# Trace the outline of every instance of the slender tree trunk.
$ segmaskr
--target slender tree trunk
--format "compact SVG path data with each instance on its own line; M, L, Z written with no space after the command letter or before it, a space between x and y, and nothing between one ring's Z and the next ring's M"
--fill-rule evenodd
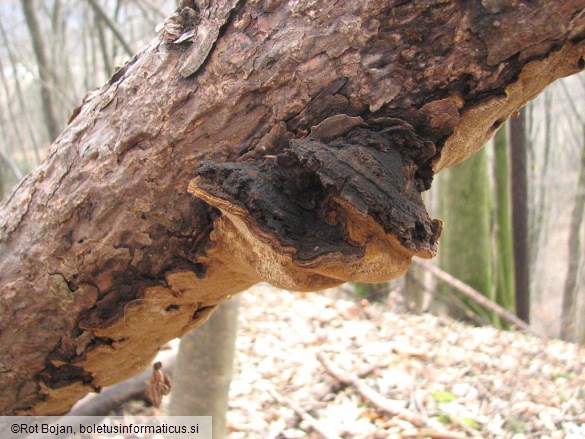
M405 275L404 290L404 294L409 306L416 312L422 312L424 308L425 286L424 271L419 267L413 264Z
M116 0L114 11L114 15L112 19L114 23L118 23L118 19L122 8L126 3L120 0ZM111 38L111 51L112 59L116 59L118 55L118 51L119 43L116 38ZM167 14L162 14L161 21L165 16ZM156 24L155 26L152 28L156 28Z
M529 260L530 248L528 240L528 192L527 169L527 143L526 134L525 111L521 109L517 116L510 119L512 188L512 221L513 225L515 274L516 308L518 317L528 323L530 318L530 277Z
M496 302L509 311L515 312L515 290L513 241L511 220L510 183L509 146L507 123L498 132L495 137L494 147L495 205L495 225L496 253L495 257L496 277Z
M585 17L572 0L560 0L554 9L542 0L504 8L497 2L461 1L384 2L263 0L214 0L168 18L157 38L111 77L103 87L89 93L53 146L49 157L0 207L0 412L31 414L63 413L83 395L142 371L161 345L201 324L221 301L261 280L293 290L318 290L348 281L381 282L405 273L413 255L429 258L435 254L442 224L427 215L420 193L429 188L434 173L462 161L482 147L502 121L557 78L583 69Z
M137 6L141 12L144 21L150 25L153 28L163 19L165 15L157 8L147 2L143 0L133 0L133 4Z
M72 64L73 63L79 66L79 59L77 55L80 52L79 46L83 43L77 39L68 38L67 24L74 20L66 15L68 8L63 7L61 0L57 0L54 4L51 18L52 24L54 44L53 67L61 95L60 104L61 104L60 113L69 116L69 110L79 102L81 98L77 87L78 81L73 77ZM70 55L71 50L67 47L75 47L74 52L76 56L74 57ZM110 72L105 77L109 76Z
M535 171L531 177L532 183L535 188L535 195L533 205L533 213L531 217L529 234L530 242L534 243L530 253L530 260L531 274L535 268L536 270L540 247L539 243L546 239L547 229L547 206L549 206L549 188L546 182L549 181L549 171L550 167L553 142L553 126L552 122L553 112L553 93L551 88L544 91L544 110L542 115L543 121L542 125L543 129L544 147L543 156L540 160L543 166L536 168L536 156L529 167ZM534 142L533 148L537 142Z
M132 49L123 34L118 28L115 22L114 22L97 2L96 0L87 0L91 6L95 13L106 25L112 32L115 37L120 43L128 56L132 57L134 53Z
M0 160L2 161L5 168L10 170L14 177L16 181L20 180L23 176L23 174L19 167L14 162L6 150L5 145L5 140L9 138L4 131L7 125L2 108L0 106L0 139L3 139L4 141L0 141ZM6 185L6 174L3 177L3 188L8 187L9 189L10 185ZM2 200L3 196L0 196L0 201Z
M13 143L13 153L17 148L22 155L22 161L25 168L30 169L27 153L25 146L24 136L22 135L18 118L14 113L14 106L10 104L13 102L10 89L4 70L3 62L0 59L0 81L5 94L5 101L7 105L7 109L10 125L14 134L12 142L9 141L7 137L2 138L4 141L9 143Z
M439 256L439 262L442 269L477 290L493 301L494 295L492 258L491 229L491 195L489 185L487 151L483 149L463 163L444 173L440 184L441 214L445 223L451 225L443 232ZM456 317L465 318L468 310L495 323L498 317L477 306L474 302L461 298L467 309L451 308L448 313ZM441 295L445 299L458 294L448 286L443 286Z
M149 0L133 0L133 4L134 2L142 11L145 7L152 12L155 18L156 23L160 22L166 15L164 11L160 8L156 2ZM175 2L178 6L179 2Z
M583 221L585 210L585 124L583 127L583 140L578 181L571 218L569 233L568 250L568 266L565 281L562 306L561 325L561 339L571 341L578 341L579 337L579 329L577 326L577 313L579 285L578 281L582 258L583 246L582 241L583 225Z
M36 164L39 164L41 160L37 138L33 129L33 124L29 113L26 109L26 105L25 103L16 60L3 24L0 19L0 31L9 60L16 94L19 105L20 112L23 116L28 134L29 141L33 148ZM24 146L26 143L20 146Z
M103 27L102 19L98 15L95 18L95 27L98 34L98 38L100 49L102 55L102 59L105 75L106 77L112 74L113 70L111 64L111 55L109 52L106 38Z
M6 153L4 142L0 143L0 202L4 199L5 193L12 185L12 179L9 179L7 175L7 170L11 171L16 181L20 180L22 178L22 174L20 170L13 161L7 152ZM7 139L8 137L4 131L6 125L2 109L0 107L0 139Z
M54 78L50 70L49 64L47 60L42 34L36 15L35 4L34 0L21 0L22 9L24 14L32 43L36 59L40 81L41 93L41 98L43 109L43 115L49 139L52 141L56 139L60 130L51 92L50 87L54 82Z
M91 27L85 27L82 29L83 57L84 77L83 84L85 89L88 90L95 86L96 76L102 79L102 75L97 76L96 54L94 36L95 30L93 26ZM83 22L91 22L92 17L95 15L88 5L83 4Z
M224 302L201 328L186 335L181 339L180 348L173 378L173 388L169 410L170 414L176 416L213 416L213 439L222 439L227 437L226 419L229 397L229 390L232 377L238 321L239 298L234 297Z

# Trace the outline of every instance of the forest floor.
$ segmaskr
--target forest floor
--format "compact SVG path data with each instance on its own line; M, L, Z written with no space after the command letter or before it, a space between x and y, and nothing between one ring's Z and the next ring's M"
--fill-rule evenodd
M241 295L236 360L227 419L230 439L356 438L361 439L396 438L563 438L570 439L585 438L585 348L557 340L547 340L523 333L471 326L449 319L426 314L416 315L408 312L400 294L390 293L385 304L352 299L347 286L318 293L292 293L260 283ZM122 410L136 411L144 403L135 401ZM168 403L167 395L161 408L163 414Z
M546 340L516 332L503 332L490 327L473 327L446 318L406 313L398 295L390 295L387 304L329 298L340 293L290 293L260 283L241 296L235 375L231 387L228 421L230 439L249 438L311 438L332 437L355 438L468 437L521 438L525 437L585 438L585 349L556 340Z

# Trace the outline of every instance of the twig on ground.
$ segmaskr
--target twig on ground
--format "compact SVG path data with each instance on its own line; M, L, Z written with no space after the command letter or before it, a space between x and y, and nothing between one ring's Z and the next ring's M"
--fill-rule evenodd
M420 438L443 439L464 439L468 437L463 433L444 431L439 431L427 428L424 428L411 433L405 432L401 434L401 438Z
M305 421L317 432L327 439L341 439L340 436L335 433L328 431L326 427L320 422L295 402L288 399L281 395L273 389L269 388L268 389L269 394L280 403L288 406L299 416Z
M407 421L417 427L421 427L426 424L425 420L418 414L402 407L402 402L388 399L359 379L356 375L346 372L325 357L322 353L318 353L317 358L329 374L342 383L353 387L360 395L363 398L374 405L378 409L391 416L394 416Z
M480 433L476 430L466 424L461 418L449 411L443 408L439 408L439 411L449 418L450 421L455 424L466 432L472 437L481 437Z

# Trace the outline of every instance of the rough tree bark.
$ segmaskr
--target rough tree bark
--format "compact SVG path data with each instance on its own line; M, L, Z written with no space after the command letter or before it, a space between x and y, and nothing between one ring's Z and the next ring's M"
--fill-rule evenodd
M543 1L482 0L365 1L213 0L209 2L182 1L183 10L167 20L158 37L111 77L106 85L89 93L43 164L21 183L0 209L0 413L61 414L79 397L143 370L161 344L201 324L222 300L261 280L290 289L303 290L325 288L346 281L380 281L403 274L413 255L433 257L442 223L427 216L419 192L429 187L434 172L463 160L483 145L498 125L553 80L583 69L585 6L584 0Z

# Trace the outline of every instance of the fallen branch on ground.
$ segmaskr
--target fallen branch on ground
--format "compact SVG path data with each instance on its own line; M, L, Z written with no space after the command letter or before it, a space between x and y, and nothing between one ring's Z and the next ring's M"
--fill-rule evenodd
M519 329L538 336L536 332L531 329L529 325L504 308L488 299L480 292L429 262L418 258L413 258L412 262L426 270L439 279L446 283L474 301L513 325Z
M439 431L425 428L412 433L405 432L400 436L405 439L408 438L419 438L442 439L464 439L468 436L462 433L443 431Z
M377 409L390 416L399 418L404 420L419 428L415 433L404 432L402 437L428 437L436 439L461 439L467 437L465 434L429 428L427 420L422 416L412 411L402 407L402 402L388 399L362 381L359 377L343 370L325 357L322 353L318 353L317 358L329 374L343 384L353 387L363 399L370 403Z
M286 398L274 390L269 388L268 391L272 397L280 403L289 406L300 418L308 423L311 427L325 438L328 439L341 439L340 436L335 433L331 432L320 422L315 418L311 415L299 405L293 401Z
M142 373L130 379L103 389L101 393L97 394L90 394L76 404L67 415L70 416L104 416L121 406L124 402L134 399L144 399L146 389L148 388L150 380L152 376L152 365ZM172 355L163 360L165 375L172 376L176 360L176 356Z
M326 358L323 354L319 353L316 357L329 374L342 383L354 387L360 396L369 402L381 411L393 417L397 417L407 421L417 427L422 427L426 425L426 421L420 415L402 407L402 402L388 399L362 381L355 375L347 372L343 370Z

